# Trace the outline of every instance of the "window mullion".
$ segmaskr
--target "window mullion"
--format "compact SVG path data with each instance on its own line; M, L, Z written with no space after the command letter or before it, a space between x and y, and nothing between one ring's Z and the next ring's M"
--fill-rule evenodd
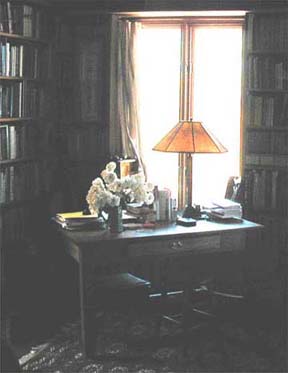
M193 95L193 88L192 60L193 50L193 28L186 23L182 25L181 52L181 60L180 83L180 101L179 116L180 120L189 120L191 116L192 112L192 108L191 104ZM185 176L187 169L187 156L184 154L179 154L178 167L178 208L182 209L185 205L187 198L187 193L185 181Z

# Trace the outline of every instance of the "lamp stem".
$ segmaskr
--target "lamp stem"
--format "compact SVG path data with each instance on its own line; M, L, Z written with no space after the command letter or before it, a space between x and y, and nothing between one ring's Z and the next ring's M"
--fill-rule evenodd
M200 211L199 211L192 206L192 183L193 163L193 156L191 153L187 153L186 156L186 171L185 173L186 179L185 179L187 195L184 197L186 197L186 201L187 203L182 215L183 218L196 218L200 216Z
M187 194L187 204L188 206L192 206L192 182L193 164L193 156L191 153L187 153L187 161L186 176Z

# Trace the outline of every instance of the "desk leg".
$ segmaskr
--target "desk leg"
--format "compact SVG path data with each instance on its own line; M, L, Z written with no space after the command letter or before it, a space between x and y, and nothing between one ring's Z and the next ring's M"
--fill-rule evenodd
M87 284L87 278L89 278L89 266L85 266L85 261L81 252L80 259L80 269L79 273L80 287L80 302L81 324L81 338L83 351L86 357L93 357L94 352L96 347L94 343L95 341L95 335L96 329L92 328L93 322L93 313L88 303Z

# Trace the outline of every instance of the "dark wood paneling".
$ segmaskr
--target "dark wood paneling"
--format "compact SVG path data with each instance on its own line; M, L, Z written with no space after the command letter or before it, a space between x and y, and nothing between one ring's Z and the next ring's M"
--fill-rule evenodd
M50 3L56 6L72 10L77 8L83 10L86 8L102 11L163 11L181 11L204 10L250 10L283 7L288 6L288 0L233 0L235 1L227 0L95 0L49 0Z

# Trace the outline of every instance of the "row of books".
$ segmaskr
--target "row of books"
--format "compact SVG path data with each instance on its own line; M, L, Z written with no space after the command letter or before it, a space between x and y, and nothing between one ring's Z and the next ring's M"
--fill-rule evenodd
M34 79L39 78L39 50L38 48L28 44L24 46L20 44L16 44L8 41L0 41L0 76L23 77Z
M0 161L5 160L11 160L19 158L28 157L34 154L34 150L36 145L35 130L30 125L26 123L25 125L17 124L16 126L12 125L0 125L0 142L1 146L0 151Z
M261 166L259 167L279 168L283 168L288 169L288 158L286 155L264 154L247 154L246 152L245 157L245 164L249 167L256 167Z
M5 82L1 81L0 84L0 117L6 118L11 117L13 118L18 117L37 117L39 114L39 99L40 101L39 89L37 85L29 84L28 81L26 85L22 82Z
M248 40L247 41L248 46L248 50L273 50L275 49L284 51L288 49L288 17L286 12L282 14L278 13L274 17L270 14L263 15L257 14L251 14L248 16L247 29Z
M283 215L287 216L288 208L288 190L287 186L288 180L288 173L283 170L255 169L247 170L245 174L245 203L248 208L253 210L274 209Z
M0 169L0 203L5 203L33 198L39 195L40 193L49 191L52 184L54 168L51 162L47 161L40 162L31 162L5 166Z
M16 34L22 35L26 37L30 37L39 38L42 25L41 14L40 10L36 7L26 4L22 4L17 1L8 1L2 0L0 3L0 32Z
M280 59L273 56L250 56L249 61L249 66L248 68L249 72L248 77L248 87L252 89L288 89L288 57L284 60L278 60Z
M284 155L288 155L288 132L281 131L270 133L272 132L266 132L250 131L247 137L247 150L248 154L252 153L257 154L267 154Z
M23 82L13 82L13 84L7 84L7 85L0 81L0 117L23 117Z
M265 127L269 128L281 126L288 126L288 94L283 95L271 96L248 95L248 109L249 117L248 121L251 126L258 127Z

